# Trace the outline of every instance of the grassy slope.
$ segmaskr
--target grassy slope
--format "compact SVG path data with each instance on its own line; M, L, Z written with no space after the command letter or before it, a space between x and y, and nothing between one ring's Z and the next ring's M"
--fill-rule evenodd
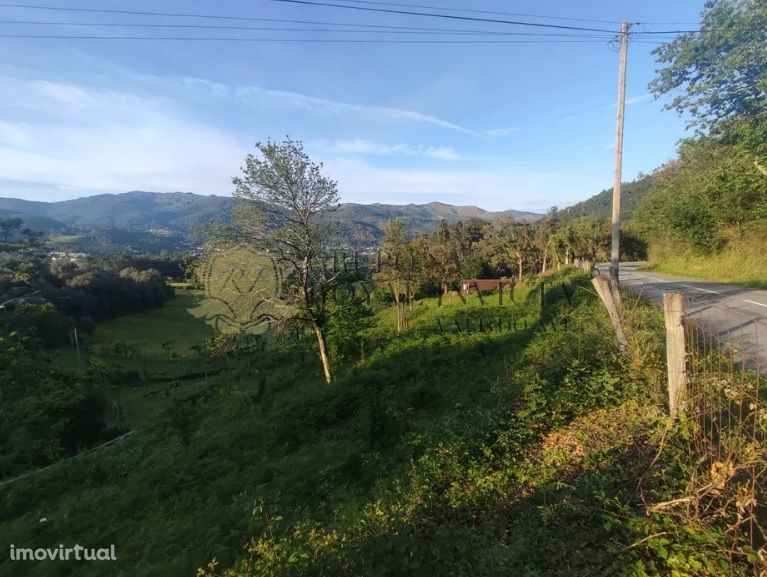
M393 311L381 311L375 326L363 335L368 356L331 385L322 384L318 362L287 345L252 357L239 376L232 373L155 397L139 432L117 446L74 459L0 490L0 548L78 543L87 546L117 544L117 564L13 564L0 557L0 574L48 576L68 575L183 576L213 558L239 575L585 575L627 573L639 563L662 563L642 539L658 529L646 523L636 485L657 453L661 418L646 383L638 383L617 364L604 315L585 290L577 292L567 331L533 331L539 307L535 295L517 294L518 304L498 308L493 298L482 308L474 297L466 308L456 300L440 311L432 300L416 307L408 334L392 335ZM434 321L465 327L467 316L472 326L517 320L519 332L438 333ZM566 297L558 290L549 292L544 318L561 322ZM651 332L642 349L652 358L659 344ZM697 563L686 548L682 566ZM255 536L248 553L241 548Z
M764 238L767 233L767 228L762 224L762 228L747 232L742 239L730 242L728 246L719 252L711 255L701 255L690 250L658 239L650 245L650 265L653 270L670 274L695 277L710 280L752 286L756 288L767 288L767 253L764 249Z
M432 420L464 403L480 406L492 380L503 373L504 355L489 355L503 346L513 352L524 335L456 335L449 343L436 337L403 339L372 352L364 365L332 386L322 385L318 366L310 355L302 366L294 353L272 353L253 360L252 377L234 385L222 378L217 387L183 386L167 399L160 396L140 421L155 425L120 445L67 462L30 479L16 483L2 493L5 522L0 527L0 543L105 543L115 541L124 561L120 575L191 575L196 567L213 556L233 562L248 536L257 531L258 523L248 515L257 497L265 495L288 506L309 506L315 515L329 512L337 503L353 503L369 492L378 478L407 468L408 451L393 441L403 435L423 434L432 427ZM180 329L178 312L185 310L182 299L168 309L117 320L99 329L96 340L139 338L149 350ZM399 416L381 424L385 450L371 450L366 440L372 410ZM65 575L66 568L41 565L14 567L20 575ZM382 312L379 328L369 335L370 343L385 343L390 337L390 311ZM261 373L267 375L267 394L257 403L253 400ZM179 442L185 419L190 421L191 441L186 448ZM84 567L81 574L108 574L106 565ZM465 308L456 301L444 311L464 316ZM468 309L476 315L481 309L475 300ZM187 417L177 415L172 407L183 407ZM434 312L420 312L424 324ZM357 475L364 462L365 475ZM143 393L125 390L127 396ZM380 398L379 408L370 404Z
M652 262L646 269L668 274L691 277L714 281L743 285L761 289L767 289L767 260L764 253L747 253L737 250L728 250L713 256L702 256L691 254L671 256L660 261Z

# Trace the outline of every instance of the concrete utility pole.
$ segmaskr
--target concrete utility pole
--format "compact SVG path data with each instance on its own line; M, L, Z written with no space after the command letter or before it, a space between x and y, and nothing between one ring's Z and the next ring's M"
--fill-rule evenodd
M619 278L620 232L620 214L622 167L624 122L626 75L628 49L629 23L624 21L621 28L620 39L620 54L618 88L617 116L613 197L612 206L612 239L610 273L611 278L617 283Z

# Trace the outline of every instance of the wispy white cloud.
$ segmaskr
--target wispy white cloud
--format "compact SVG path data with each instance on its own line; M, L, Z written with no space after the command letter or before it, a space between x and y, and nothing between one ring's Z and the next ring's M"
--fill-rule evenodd
M501 137L510 135L517 132L521 130L521 127L509 127L507 128L503 128L486 130L481 132L482 136L493 137Z
M205 79L193 77L182 77L180 80L183 86L190 90L218 98L223 98L231 96L232 90L227 85ZM163 82L167 83L167 79L157 79Z
M648 101L652 99L652 94L647 93L642 95L631 97L626 99L626 103L627 105L639 103Z
M303 110L317 115L330 116L353 115L377 122L408 122L428 124L472 135L479 136L476 132L465 127L442 119L435 116L411 110L391 107L357 104L319 98L294 92L270 89L254 86L239 86L234 89L234 97L257 106L267 105L271 107L289 107Z
M393 107L350 103L320 98L295 92L271 89L251 85L241 86L230 86L220 83L193 77L183 77L179 79L184 88L202 96L212 98L231 98L259 107L286 107L298 109L320 116L334 116L353 115L375 122L406 122L428 124L479 137L501 137L511 135L523 129L515 126L477 131L435 116L412 110Z
M649 101L653 98L652 94L648 93L635 96L626 98L625 103L627 105L632 105L641 103ZM605 107L614 109L617 108L617 102L613 102L613 103Z
M227 193L231 188L230 177L236 173L245 150L238 140L214 127L183 117L173 102L114 90L95 89L87 86L3 77L0 81L0 172L4 179L50 187L53 196L57 190L75 190L83 193L139 189L152 190L192 190L203 193Z
M442 146L413 145L404 143L392 144L379 143L364 139L321 141L314 146L322 152L343 153L388 156L424 157L448 161L456 161L464 158L453 148Z

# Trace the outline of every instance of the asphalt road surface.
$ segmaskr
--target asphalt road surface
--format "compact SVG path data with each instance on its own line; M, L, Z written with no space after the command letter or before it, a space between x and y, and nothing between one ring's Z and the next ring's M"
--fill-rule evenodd
M643 263L620 263L620 284L651 302L662 306L663 294L669 292L679 292L685 294L685 310L688 318L714 336L722 346L734 348L738 353L738 359L762 371L767 370L767 290L760 290L747 287L688 278L638 270ZM599 267L601 274L608 274L606 264Z

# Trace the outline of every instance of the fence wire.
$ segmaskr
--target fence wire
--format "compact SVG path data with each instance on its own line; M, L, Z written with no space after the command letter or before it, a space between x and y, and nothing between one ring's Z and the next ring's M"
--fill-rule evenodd
M697 501L699 505L731 517L731 530L750 542L755 550L767 544L767 512L763 502L767 486L764 440L767 435L767 391L765 387L765 371L767 364L761 342L759 316L714 302L711 297L686 295L683 322L686 344L686 397L684 408L691 423L693 453L700 461L703 481L695 490L708 498Z

